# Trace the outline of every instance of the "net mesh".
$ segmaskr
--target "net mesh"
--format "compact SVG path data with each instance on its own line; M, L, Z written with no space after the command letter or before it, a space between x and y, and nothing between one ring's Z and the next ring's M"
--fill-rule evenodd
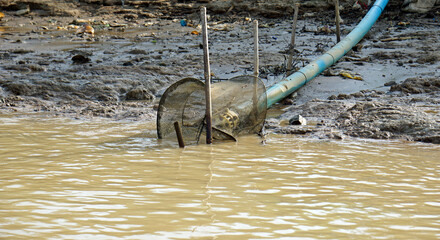
M253 76L239 76L226 81L219 82L211 85L212 99L212 121L213 131L212 133L214 141L231 140L236 140L236 137L240 135L258 133L261 129L266 116L266 110L267 102L265 86L260 79ZM185 78L170 86L164 93L159 104L157 119L157 130L159 139L176 139L176 134L174 128L174 122L178 122L181 127L184 140L186 144L194 144L204 137L206 132L205 125L205 102L204 83L194 78Z

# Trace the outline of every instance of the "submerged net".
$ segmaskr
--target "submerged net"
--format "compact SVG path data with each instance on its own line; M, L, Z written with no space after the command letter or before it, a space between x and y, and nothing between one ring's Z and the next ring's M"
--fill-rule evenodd
M240 135L258 133L261 129L266 116L267 102L265 86L260 79L253 76L239 76L229 80L212 84L212 112L213 140L236 140L236 137ZM184 140L186 144L193 144L197 143L206 136L205 117L205 102L204 83L194 78L185 78L170 86L164 93L160 101L157 116L157 131L159 139L176 139L176 135L174 127L174 122L178 122L181 127Z

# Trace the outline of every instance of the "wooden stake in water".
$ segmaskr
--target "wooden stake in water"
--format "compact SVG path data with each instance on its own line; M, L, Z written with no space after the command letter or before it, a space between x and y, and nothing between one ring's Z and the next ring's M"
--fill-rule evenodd
M292 72L293 62L293 58L295 42L295 37L297 21L298 14L299 8L300 3L295 3L294 8L294 17L292 27L291 41L289 49L289 55L287 65L287 70L289 76L290 72L291 70Z
M335 13L336 27L337 43L339 43L341 39L340 38L340 21L339 4L339 0L334 0L335 8Z
M180 148L184 148L185 147L185 143L184 142L181 128L178 122L176 122L178 121L174 122L174 125L178 141L179 146Z
M201 10L202 28L203 41L204 59L204 66L205 88L206 110L205 114L206 126L206 143L211 145L212 141L212 114L211 91L211 76L209 58L208 34L207 29L207 23L206 8L202 6Z

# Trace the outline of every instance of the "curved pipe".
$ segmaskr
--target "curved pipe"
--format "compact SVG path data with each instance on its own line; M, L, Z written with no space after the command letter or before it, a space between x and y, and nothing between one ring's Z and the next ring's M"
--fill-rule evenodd
M283 99L298 89L321 73L327 68L334 64L348 52L354 46L363 38L380 16L388 2L388 0L377 0L362 20L344 39L332 48L317 59L281 81L268 89L266 93L267 95L267 106L268 108L277 102Z

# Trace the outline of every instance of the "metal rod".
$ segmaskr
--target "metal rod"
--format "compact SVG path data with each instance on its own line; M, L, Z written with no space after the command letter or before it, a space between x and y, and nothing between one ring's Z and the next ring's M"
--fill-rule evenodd
M211 76L209 58L208 34L207 28L207 24L206 7L201 7L202 29L203 40L204 60L204 69L205 85L205 89L206 111L205 113L206 117L206 144L212 144L212 114L211 91Z
M291 69L292 71L293 63L293 59L295 42L295 38L297 21L298 14L299 8L300 3L295 3L294 8L294 17L292 27L291 41L288 52L289 52L289 55L287 65L287 70L289 76Z
M185 147L185 143L184 142L181 128L178 122L176 122L178 121L174 122L174 126L176 133L179 145L180 148L184 148Z
M341 39L340 38L340 19L339 4L339 0L334 0L335 8L335 13L336 27L337 43L339 43Z

